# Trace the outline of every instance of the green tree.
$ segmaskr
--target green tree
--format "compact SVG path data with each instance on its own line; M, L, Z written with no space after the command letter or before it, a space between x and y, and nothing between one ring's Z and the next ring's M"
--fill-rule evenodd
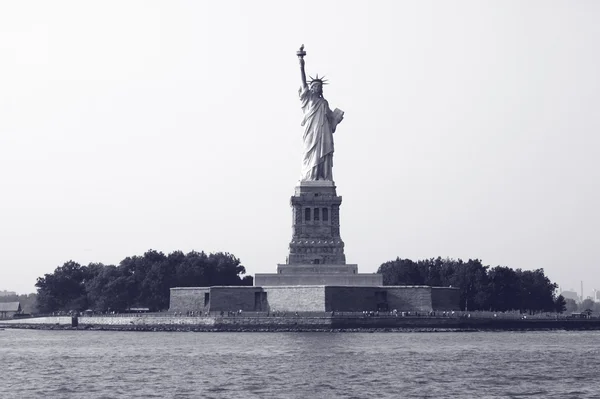
M384 262L379 268L377 272L383 275L383 285L424 285L425 281L418 265L409 259L400 259L399 257L392 261Z
M571 313L576 312L578 309L578 305L575 300L574 300L570 298L566 298L565 301L565 311L570 314Z
M145 278L142 282L140 292L141 294L138 299L138 306L147 307L151 309L164 309L168 308L169 302L170 289L172 285L174 269L167 259L166 259L153 263Z
M118 266L93 263L83 267L74 262L67 262L52 273L38 279L38 304L42 312L50 312L58 310L84 310L90 308L97 311L123 311L132 307L148 307L154 311L169 308L170 288L177 287L223 285L252 285L254 279L250 276L244 276L245 270L239 259L228 253L216 253L207 255L203 252L191 252L187 254L177 251L165 255L161 252L150 250L140 256L134 256L123 259Z
M65 311L75 310L80 311L86 309L87 305L87 296L85 288L85 282L88 275L88 270L77 263L72 261L68 261L63 266L56 268L53 274L47 274L43 277L37 279L36 286L38 289L37 304L40 312Z
M175 268L175 286L180 287L209 286L210 283L208 279L208 275L205 270L207 263L208 256L203 252L198 252L192 251L179 260Z
M450 265L454 270L453 276L449 279L449 285L460 288L460 307L464 310L483 310L487 309L489 295L486 289L488 285L487 270L489 266L483 266L480 260L476 259L465 262L459 259L458 261L449 261Z
M464 310L494 310L498 311L517 310L534 312L539 311L555 311L557 304L555 296L556 284L552 283L544 273L544 269L530 270L514 270L508 267L500 266L491 269L483 264L479 259L470 259L466 262L460 259L456 260L438 257L414 262L409 259L397 259L383 263L377 271L383 275L383 285L415 285L448 286L457 287L460 291L460 307Z
M593 311L595 303L593 300L588 298L588 299L583 300L579 305L578 310L581 312L586 312L584 311L589 310Z
M157 277L155 272L148 281L146 278L155 264L166 261L167 257L161 252L153 250L149 250L141 256L128 257L122 260L118 266L121 272L127 279L128 294L127 301L127 307L149 307L148 302L156 303L156 298L151 297L154 296L157 289L151 279Z
M445 276L442 275L442 270L444 269L444 265L450 260L447 259L445 260L440 257L433 259L421 260L416 262L416 268L418 269L419 281L422 281L424 285L435 286L440 286L444 285L443 281Z
M561 295L558 295L555 301L555 311L558 313L562 313L567 309L566 302L565 298Z
M241 265L240 260L231 254L219 252L214 254L209 254L207 268L213 271L211 285L240 285L241 281L240 275L245 274L245 267Z
M97 311L124 311L129 306L129 282L132 280L123 275L122 271L113 265L104 266L96 273L94 278L90 280L86 283L86 290L88 295L88 299L91 309Z
M522 312L528 311L532 313L536 311L542 311L551 312L555 310L554 293L557 288L556 284L551 282L545 275L543 269L529 270L525 270L517 269L516 272L519 278L519 298Z
M254 284L254 280L253 276L247 275L241 279L241 284L239 285L246 286L253 286Z
M490 295L490 309L497 311L507 311L520 309L519 292L519 279L515 271L509 267L497 266L489 270L488 275L488 291Z

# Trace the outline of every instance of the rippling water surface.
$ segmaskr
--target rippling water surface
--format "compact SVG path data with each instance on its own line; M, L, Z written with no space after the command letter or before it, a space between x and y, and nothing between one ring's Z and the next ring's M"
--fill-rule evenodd
M192 398L328 398L333 397L368 398L453 397L457 398L486 397L600 398L600 332L400 333L184 333L8 330L0 331L0 398L26 398L39 397L60 398L169 397Z

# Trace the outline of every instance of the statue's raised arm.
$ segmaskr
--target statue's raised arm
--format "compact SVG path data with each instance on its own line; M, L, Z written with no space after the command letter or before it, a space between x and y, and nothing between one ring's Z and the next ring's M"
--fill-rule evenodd
M299 59L300 64L301 74L302 88L306 88L307 87L307 83L305 70L305 66L304 55L305 57L306 53L304 50L304 44L302 44L300 48L296 53Z

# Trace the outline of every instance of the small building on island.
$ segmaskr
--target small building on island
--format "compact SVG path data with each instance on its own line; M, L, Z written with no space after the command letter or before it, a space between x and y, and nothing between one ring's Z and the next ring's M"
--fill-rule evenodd
M11 318L16 314L18 314L22 312L22 308L21 307L20 302L0 302L0 319L4 319Z

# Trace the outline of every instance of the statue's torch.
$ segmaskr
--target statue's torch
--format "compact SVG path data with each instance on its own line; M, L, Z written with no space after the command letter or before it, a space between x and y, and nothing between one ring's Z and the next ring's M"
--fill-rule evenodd
M304 51L304 44L302 44L300 48L296 53L299 59L304 59L302 58L306 55L306 51Z

